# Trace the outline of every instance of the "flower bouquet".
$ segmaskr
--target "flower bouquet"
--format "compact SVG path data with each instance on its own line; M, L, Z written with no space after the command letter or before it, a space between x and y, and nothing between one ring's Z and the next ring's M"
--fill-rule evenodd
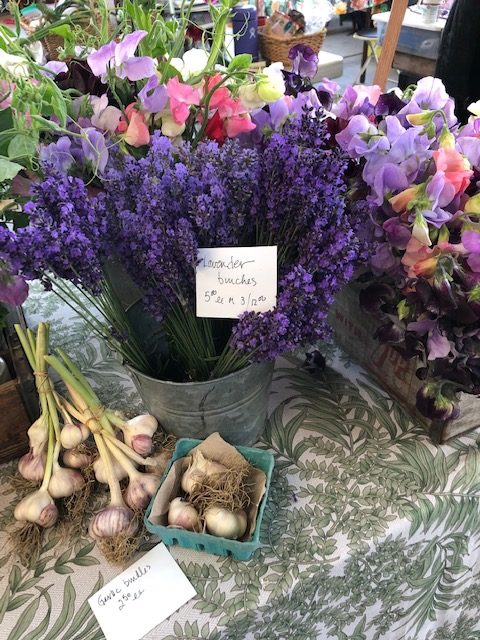
M459 392L478 395L480 391L479 348L480 308L478 304L480 288L480 229L478 221L480 197L478 186L480 163L480 112L477 105L470 106L472 116L466 126L460 126L454 114L454 105L439 79L425 78L402 94L393 93L382 95L378 88L349 88L334 107L337 144L353 158L351 195L354 200L361 194L362 201L368 208L374 249L369 271L359 279L367 285L360 294L360 305L380 321L376 333L379 340L393 345L407 358L417 358L417 376L422 382L416 397L416 406L422 415L435 422L451 421L459 416Z
M181 384L216 380L327 336L327 313L336 293L366 256L367 248L360 236L363 215L346 209L347 155L334 146L325 121L325 106L330 106L336 88L328 81L313 89L310 82L317 69L315 53L300 44L292 53L292 71L287 73L276 63L259 73L250 72L251 56L243 55L227 60L223 51L223 31L232 6L227 1L211 7L214 22L210 49L186 49L185 36L188 8L175 23L133 1L124 3L115 38L94 47L91 40L83 58L35 65L13 45L12 54L0 54L0 69L8 90L6 107L13 126L2 135L21 136L33 155L3 157L10 174L31 178L30 198L23 206L29 224L16 232L0 228L0 242L6 280L38 278L83 316L93 331L121 355L134 374ZM200 248L278 246L278 289L275 307L262 312L246 307L237 319L197 318L194 277ZM140 302L126 312L111 281L109 266L115 261L138 288Z

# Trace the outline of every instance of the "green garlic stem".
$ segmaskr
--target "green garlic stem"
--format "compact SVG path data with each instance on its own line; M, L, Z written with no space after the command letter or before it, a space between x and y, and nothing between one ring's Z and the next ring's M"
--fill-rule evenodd
M34 354L31 349L30 345L26 336L22 328L19 324L15 324L14 327L31 368L34 372L36 367L36 362Z
M49 437L48 441L47 460L45 465L45 469L44 476L40 490L48 490L48 487L52 473L53 468L55 443L54 442L54 430L53 425L50 419L48 421Z
M111 457L107 447L104 442L102 435L95 433L94 438L101 458L105 466L105 470L111 494L111 504L115 506L124 506L124 503L120 487L120 484L114 472Z
M130 460L119 448L115 446L111 439L107 438L106 437L105 442L106 446L108 447L112 454L127 473L130 479L134 478L139 476L140 474Z

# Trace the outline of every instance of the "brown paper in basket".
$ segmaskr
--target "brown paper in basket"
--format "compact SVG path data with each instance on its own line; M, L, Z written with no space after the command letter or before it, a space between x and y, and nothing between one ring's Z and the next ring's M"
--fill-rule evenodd
M181 477L189 462L189 456L174 462L155 498L149 518L152 523L165 526L168 524L167 519L169 504L174 498L182 494L181 485ZM245 458L232 446L224 441L218 433L214 433L192 450L199 449L206 458L229 466L242 465L246 463ZM255 529L258 508L266 489L266 474L261 470L250 465L250 471L247 477L248 492L250 499L250 504L247 510L248 527L246 532L241 541L249 540Z

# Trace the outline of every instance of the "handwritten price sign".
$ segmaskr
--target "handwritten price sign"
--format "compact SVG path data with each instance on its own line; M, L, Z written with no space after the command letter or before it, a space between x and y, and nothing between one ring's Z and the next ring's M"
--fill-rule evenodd
M89 599L89 603L98 621L107 640L138 640L194 596L196 592L163 544L159 544L134 564L106 585Z
M276 305L277 285L277 247L273 246L259 247L206 248L199 249L199 263L196 270L196 299L197 317L224 318L238 318L244 311L256 311L261 312L273 309Z

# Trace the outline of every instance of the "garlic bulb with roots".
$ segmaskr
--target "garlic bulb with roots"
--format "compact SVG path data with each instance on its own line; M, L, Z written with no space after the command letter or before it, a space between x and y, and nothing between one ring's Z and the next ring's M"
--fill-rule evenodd
M98 457L93 464L95 476L98 482L105 484L108 484L109 481L107 473L106 466L102 458ZM124 467L116 460L112 460L113 472L116 479L120 481L128 476L128 474Z
M187 469L184 473L181 480L181 488L188 494L192 493L196 485L204 481L207 477L218 474L224 473L228 471L227 467L219 463L210 460L206 458L198 448L193 452L191 461Z
M126 504L131 508L135 510L141 510L146 508L151 498L155 493L160 483L161 478L157 475L146 473L137 472L134 474L130 475L130 480L124 496Z
M122 534L127 535L134 535L138 526L133 520L134 512L125 505L117 504L111 504L98 512L92 519L89 526L89 533L94 539L99 540L107 538L115 537Z
M170 502L168 514L168 525L178 527L191 531L200 531L200 521L198 512L195 507L181 497L178 497Z
M46 454L42 449L39 453L35 453L33 449L30 449L30 451L19 459L18 466L18 470L22 477L32 482L42 482L45 472Z
M58 498L71 496L85 485L85 481L81 473L74 469L64 468L60 467L57 462L54 466L48 487L48 491L53 498Z
M71 468L80 469L88 467L92 460L92 456L88 453L80 451L76 449L70 449L63 452L63 461L65 465Z
M37 491L28 495L17 504L14 511L14 518L19 521L35 523L45 528L53 526L57 520L58 516L58 510L51 495L43 487Z
M65 423L60 433L60 442L65 449L72 449L88 439L90 432L87 426L83 424L69 422L71 423Z

